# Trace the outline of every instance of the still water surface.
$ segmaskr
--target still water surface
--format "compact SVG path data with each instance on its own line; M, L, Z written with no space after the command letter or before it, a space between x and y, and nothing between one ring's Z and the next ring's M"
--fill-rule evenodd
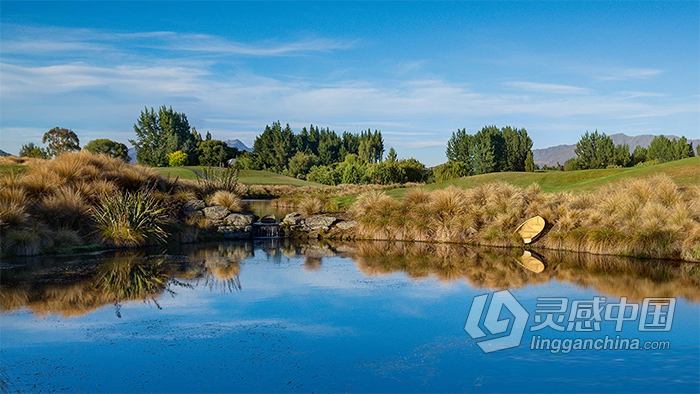
M519 263L520 251L419 244L391 243L298 244L273 240L262 242L219 243L160 250L4 261L0 271L2 313L0 327L2 382L8 391L40 392L286 392L290 391L375 392L698 392L700 385L700 271L698 265L673 262L639 261L609 257L544 253L545 271L535 274ZM626 296L630 302L640 302L645 297L677 297L672 331L663 333L639 333L636 324L627 324L620 334L607 324L592 337L612 336L671 341L670 351L573 351L567 355L529 349L531 333L526 332L521 346L485 355L463 329L472 300L477 295L508 288L530 314L530 329L537 297L564 297L587 300L604 295L610 302ZM538 334L555 338L577 338L577 333L560 333L551 329Z

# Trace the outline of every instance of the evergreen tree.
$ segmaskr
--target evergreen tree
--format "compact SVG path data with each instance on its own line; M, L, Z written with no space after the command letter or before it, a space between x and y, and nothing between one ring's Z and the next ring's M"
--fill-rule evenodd
M581 169L593 169L604 168L614 163L615 150L615 146L611 138L604 133L600 134L597 130L593 133L586 132L576 144L575 152L577 155L577 167Z
M524 170L528 172L533 172L536 170L536 166L534 162L533 155L531 151L528 151L525 162L525 166Z
M32 142L22 145L19 151L19 157L28 157L33 158L46 159L50 158L49 153L44 149L36 145Z
M387 155L386 161L390 162L391 163L395 162L397 159L397 154L394 148L392 147L391 147Z
M137 139L128 141L138 149L137 158L139 163L155 166L168 166L168 160L167 155L174 152L179 151L186 154L191 164L196 164L196 155L197 139L202 140L195 129L193 133L185 114L173 111L172 107L168 108L161 106L157 114L153 108L142 111L134 127Z

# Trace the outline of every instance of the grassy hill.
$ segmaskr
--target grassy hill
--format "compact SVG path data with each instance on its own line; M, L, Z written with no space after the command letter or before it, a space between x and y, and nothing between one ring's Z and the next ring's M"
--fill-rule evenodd
M239 176L239 182L249 185L285 185L300 186L325 186L320 184L306 181L282 175L267 171L249 170L241 170ZM157 168L158 172L165 176L183 179L197 179L198 177L195 171L203 172L204 167L200 166L189 166L185 167L177 167Z
M522 187L526 187L533 183L538 183L544 192L576 191L592 191L613 182L632 177L644 177L659 174L665 174L669 176L679 185L700 184L700 156L686 159L654 165L626 168L571 171L567 172L559 171L544 171L531 173L521 172L510 172L492 173L461 178L425 186L425 188L431 190L443 188L453 185L462 188L472 188L482 184L494 182L504 182ZM395 189L387 193L397 197L404 195L409 189Z

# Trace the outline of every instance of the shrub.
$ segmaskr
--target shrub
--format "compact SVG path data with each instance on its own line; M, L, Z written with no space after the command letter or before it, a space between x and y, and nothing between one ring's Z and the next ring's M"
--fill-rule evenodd
M181 151L177 151L167 154L168 162L170 167L179 167L187 165L188 161L188 155L185 153Z
M153 241L164 241L166 234L162 227L165 221L164 210L149 192L142 191L137 192L127 192L114 195L103 196L101 202L92 212L92 216L95 222L95 226L100 237L106 242L113 245L129 247L142 246Z

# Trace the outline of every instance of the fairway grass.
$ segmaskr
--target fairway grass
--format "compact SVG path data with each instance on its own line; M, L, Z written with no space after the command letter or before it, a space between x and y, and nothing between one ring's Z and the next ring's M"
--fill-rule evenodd
M470 189L484 184L496 182L503 182L524 188L534 183L539 184L542 192L570 192L595 191L608 184L632 177L641 178L661 174L666 174L679 186L694 185L700 184L700 156L686 159L654 165L624 168L570 171L540 171L532 173L524 172L508 172L492 173L461 178L439 183L426 185L425 189L432 190L441 189L453 186L466 189ZM393 189L386 193L397 198L404 196L411 188ZM345 196L346 201L342 201L342 205L350 204L354 196Z
M321 187L326 186L321 184L302 180L282 175L267 171L251 170L241 170L239 176L239 182L248 185L288 185L300 187L307 186L314 186ZM162 175L167 177L185 179L190 179L194 180L200 178L195 171L203 172L206 167L200 166L189 166L185 167L175 167L157 168L158 172Z
M0 164L0 176L11 173L13 173L17 174L25 172L28 168L28 166L24 165L4 164Z

